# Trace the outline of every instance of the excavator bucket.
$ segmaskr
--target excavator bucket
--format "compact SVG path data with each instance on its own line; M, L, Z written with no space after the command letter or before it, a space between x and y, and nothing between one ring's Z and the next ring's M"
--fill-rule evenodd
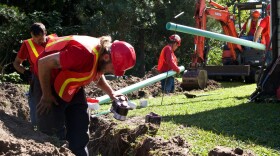
M196 69L188 69L190 70L185 70L183 76L181 86L183 89L184 90L200 89L204 89L206 87L208 78L206 70Z
M208 76L212 78L223 77L223 76L228 77L242 77L240 76L248 77L250 74L250 66L248 65L228 65L224 66L207 66L196 69L195 68L191 68L187 70L185 70L183 75L182 82L181 86L183 90L201 89L205 89L203 88L207 87Z

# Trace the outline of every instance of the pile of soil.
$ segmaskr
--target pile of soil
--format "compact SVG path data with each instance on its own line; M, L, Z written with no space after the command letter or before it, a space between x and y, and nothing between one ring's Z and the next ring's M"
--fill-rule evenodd
M58 140L48 136L38 131L34 131L33 126L28 122L29 116L29 110L27 102L26 91L27 91L26 87L9 83L1 83L0 86L0 148L0 155L50 155L48 156L57 155L65 155L69 156L73 155L70 150L64 147L59 144Z
M160 125L149 123L145 123L144 117L134 117L129 119L125 121L119 122L113 119L109 113L109 115L96 118L93 118L91 124L90 128L91 138L89 144L89 151L90 155L95 155L99 154L104 155L113 155L117 156L130 155L140 156L157 155L167 156L171 155L190 156L189 149L190 145L182 138L179 136L174 137L169 140L164 139L159 137L153 137L156 133Z
M28 88L26 85L22 85L2 82L4 83L0 83L0 155L73 155L70 150L56 139L34 130L33 126L29 123L29 109L26 95ZM148 155L152 152L160 153L157 155L188 155L189 153L188 149L189 145L183 139L178 136L169 140L165 140L161 138L154 138L151 130L157 131L153 126L145 124L141 119L130 119L125 122L138 123L134 120L139 120L140 124L133 128L133 126L129 129L125 127L116 129L116 124L111 121L107 123L99 121L95 123L96 127L91 127L91 133L93 136L89 146L97 146L100 153L104 152L105 155L111 152L118 152L119 149L126 154L134 153L136 155ZM154 97L161 94L161 88L160 81L156 83L127 95L131 98ZM116 91L127 86L137 83L153 76L150 72L145 77L141 78L130 76L126 79L120 79L109 81L110 84ZM94 86L94 84L91 84L86 87L87 97L98 97L104 95L102 91ZM114 146L117 148L110 148L102 150L98 143L101 141L105 148L111 146L106 146L105 141L109 139L116 140L119 146ZM179 81L175 81L176 89L176 93L178 94L182 92ZM211 89L220 87L218 83L216 83L210 87ZM110 132L114 132L115 136L110 134ZM135 140L142 140L142 142L138 142ZM128 126L133 124L127 123ZM110 142L112 145L114 142ZM131 144L132 141L135 144Z
M136 99L154 97L160 96L162 94L161 87L161 83L160 81L150 85L138 90L127 94L128 97L132 99ZM131 76L129 76L125 79L121 78L114 80L108 81L108 82L112 87L115 90L119 90L126 87L145 80L154 76L158 74L150 71L142 78ZM102 96L105 94L103 91L95 86L95 83L92 83L85 88L88 97L94 98ZM207 86L204 90L204 91L208 91L218 89L216 88L221 88L221 84L213 80L208 80L207 85ZM182 94L184 91L181 86L181 82L179 82L176 78L175 80L175 94Z

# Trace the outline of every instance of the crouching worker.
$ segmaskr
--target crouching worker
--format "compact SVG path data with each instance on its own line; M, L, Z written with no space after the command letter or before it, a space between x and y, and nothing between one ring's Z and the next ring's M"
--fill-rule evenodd
M118 76L124 75L125 71L133 67L136 61L136 57L134 49L130 44L123 41L116 41L111 43L111 36L104 36L100 38L96 38L87 36L72 35L58 38L54 43L47 45L46 50L39 56L37 69L36 72L38 77L35 81L38 90L34 96L37 101L39 101L37 106L38 124L38 129L43 132L49 135L55 135L61 139L66 139L69 143L70 150L76 155L83 156L88 154L86 146L89 140L88 132L89 118L87 111L87 103L84 89L83 87L92 81L96 82L97 87L98 87L108 94L111 99L115 99L116 95L111 87L107 82L104 76L105 73L112 73Z

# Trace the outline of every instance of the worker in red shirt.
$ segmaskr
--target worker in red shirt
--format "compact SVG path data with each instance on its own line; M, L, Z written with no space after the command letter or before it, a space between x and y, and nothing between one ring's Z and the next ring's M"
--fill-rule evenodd
M268 50L265 55L266 61L266 65L269 65L271 63L272 59L271 48L269 47L270 37L270 4L268 4L266 9L267 13L267 16L263 19L261 21L259 26L256 31L254 35L254 40L252 41L257 42L259 39L261 35L261 43L266 45L266 47Z
M50 35L46 37L47 32L45 26L41 23L35 23L31 25L30 30L30 31L32 38L25 40L24 40L18 53L13 63L14 68L20 73L24 75L25 79L28 80L31 86L29 87L28 100L30 111L30 119L33 126L36 126L36 106L33 101L33 99L30 95L32 91L32 83L31 83L34 70L33 69L35 64L37 60L38 55L43 52L47 42L51 42L52 38L56 36L55 34ZM26 59L29 63L29 69L25 68L22 64Z
M176 59L175 52L177 49L181 44L181 39L179 35L175 34L174 34L169 37L169 43L162 49L158 62L158 71L161 73L166 72L170 70L172 70L178 73L180 73L180 70L177 64L178 64L177 57ZM174 87L174 77L172 76L168 77L168 78L161 80L161 84L162 90L163 92L169 94L169 93L173 93L175 88Z
M112 43L110 36L104 36L100 38L96 38L95 37L74 35L57 38L57 40L51 44L47 45L45 51L39 56L37 70L35 67L35 72L38 77L35 76L35 84L37 92L34 95L35 101L39 101L37 106L38 124L38 129L43 132L49 135L55 135L61 139L66 139L69 143L69 149L76 155L83 156L88 155L86 146L89 140L88 132L89 118L87 111L88 107L85 94L84 87L93 81L95 84L113 99L117 96L112 88L107 82L104 75L106 73L112 73L118 76L123 76L125 71L133 67L136 61L136 55L134 49L129 43L122 41L116 41Z
M252 17L248 19L244 24L242 28L240 34L239 32L239 37L242 39L253 41L255 32L257 27L258 27L261 20L259 19L260 15L260 12L256 10L252 12L251 16ZM249 47L245 47L246 50L252 49Z
M248 19L244 24L239 35L241 39L243 36L242 37L243 33L245 36L243 37L249 37L247 38L243 38L245 39L253 41L254 34L256 30L257 26L258 27L260 20L259 21L260 13L260 12L256 10L252 12L251 16L252 17Z

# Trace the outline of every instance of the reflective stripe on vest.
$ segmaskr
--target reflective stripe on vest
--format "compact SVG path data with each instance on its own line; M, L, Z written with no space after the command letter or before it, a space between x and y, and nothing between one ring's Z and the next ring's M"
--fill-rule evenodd
M55 39L53 38L58 37L57 34L51 34L47 36L51 39Z
M250 31L252 22L252 18L251 18L249 19L248 20L246 26L246 31L245 35L247 36ZM259 26L260 22L259 18L256 24L256 28Z
M77 78L69 78L64 81L59 91L58 95L61 97L63 97L63 94L65 90L65 88L69 83L74 82L80 82L88 80L94 76L92 75L96 72L98 59L99 57L99 53L96 48L93 48L92 52L93 51L95 55L96 56L94 60L94 64L92 69L89 75L85 77Z
M30 58L32 61L34 63L33 61L37 59L35 59L36 58L38 57L40 53L44 51L44 47L40 46L42 45L34 44L34 43L32 39L28 39L27 42L27 44L28 42L27 47L29 51L29 54ZM52 39L58 36L56 34L52 34L47 36L49 38L48 43L49 44L53 41ZM32 54L33 54L33 56L31 55ZM32 52L31 54L30 52ZM36 57L34 58L34 56Z
M75 36L71 36L56 38L57 40L53 43L46 47L46 52L57 51L59 51L65 47L70 43L70 41L77 41L75 42L71 42L71 43L75 44L79 44L86 48L88 52L92 53L94 57L93 64L91 69L90 72L86 72L82 73L65 70L59 72L55 79L54 86L56 93L65 101L69 102L75 94L77 89L81 88L80 87L90 83L96 76L97 78L97 66L99 55L99 44L100 42L98 38L96 38L85 36L81 36L73 35Z
M69 36L65 37L60 37L56 38L56 40L52 42L47 44L46 47L46 51L59 50L57 49L52 49L51 46L60 42L67 41L67 40L71 40L72 38L72 36ZM62 47L64 47L63 45Z
M36 58L39 56L38 52L35 47L32 40L30 39L27 40L30 47L32 51Z

